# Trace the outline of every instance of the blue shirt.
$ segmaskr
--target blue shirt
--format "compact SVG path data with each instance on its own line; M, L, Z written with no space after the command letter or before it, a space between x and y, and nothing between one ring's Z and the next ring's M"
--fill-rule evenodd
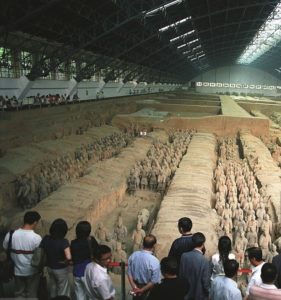
M242 300L241 292L240 291L237 287L237 283L233 280L227 277L222 275L218 275L213 281L211 287L211 291L210 296L211 300Z
M143 250L134 252L129 258L128 261L128 275L132 277L137 283L142 284L146 284L150 282L156 284L161 282L160 268L160 264L158 259L153 255L151 251Z

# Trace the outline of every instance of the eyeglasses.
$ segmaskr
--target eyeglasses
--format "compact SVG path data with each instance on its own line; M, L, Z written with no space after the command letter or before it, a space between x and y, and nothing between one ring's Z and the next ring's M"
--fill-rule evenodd
M105 261L113 259L112 258L112 254L108 255L100 259L101 261Z

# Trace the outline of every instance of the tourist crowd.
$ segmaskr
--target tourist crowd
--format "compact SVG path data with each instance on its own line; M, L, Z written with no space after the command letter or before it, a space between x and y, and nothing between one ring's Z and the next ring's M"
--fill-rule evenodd
M247 257L253 268L243 292L243 283L238 275L239 269L239 264L232 252L231 241L228 236L219 237L218 252L213 255L210 262L205 256L205 235L200 232L192 233L192 221L186 217L182 217L178 222L178 229L181 235L172 243L168 256L159 261L154 253L157 241L155 236L151 234L146 235L143 240L143 248L132 253L128 260L127 276L131 287L130 294L134 300L242 300L242 294L244 299L253 300L269 299L273 300L281 298L281 253L274 257L272 263L263 262L262 251L259 247L252 247L246 250ZM55 219L50 227L48 235L42 237L34 232L40 221L41 217L37 211L27 211L24 216L23 226L17 230L8 232L4 239L3 246L10 255L14 265L15 289L15 297L24 298L37 298L41 269L35 258L40 253L41 259L45 257L45 263L40 267L47 266L49 281L49 294L52 299L70 299L70 286L68 272L69 265L73 266L73 273L75 298L80 300L87 299L110 300L114 299L116 292L107 270L110 265L112 257L111 249L106 245L101 245L91 234L91 224L86 221L80 221L76 227L76 238L70 242L65 237L69 228L63 219Z
M73 98L68 95L64 94L60 95L61 94L56 94L40 95L39 93L35 96L30 96L25 99L20 101L14 96L10 97L6 96L1 96L0 94L0 110L5 111L9 111L23 109L33 107L31 108L52 106L78 102L80 100L77 94L74 94Z

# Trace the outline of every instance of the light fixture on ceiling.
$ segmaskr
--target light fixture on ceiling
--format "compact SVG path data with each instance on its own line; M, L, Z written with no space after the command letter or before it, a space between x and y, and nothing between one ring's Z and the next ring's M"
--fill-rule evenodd
M177 0L170 2L159 7L155 9L149 11L145 11L144 13L145 17L152 15L160 11L164 11L167 8L175 5L178 4L182 3L185 0Z
M281 40L281 28L280 24L281 14L281 1L275 8L261 27L256 34L253 39L240 56L237 61L238 64L250 64L262 55L278 44Z
M180 49L188 45L188 43L184 43L186 44L183 44L179 46L177 46L177 49Z
M202 54L198 56L198 59L202 58L206 56L205 54Z
M187 43L190 45L200 40L197 38Z
M172 39L170 39L170 41L171 43L176 41L182 38L184 38L189 35L193 34L195 31L196 30L192 30L186 33L176 37Z
M170 28L174 28L181 24L182 24L191 19L191 17L186 17L188 18L181 19L181 20L171 24L167 26L163 27L159 29L159 33L160 31L161 33L170 29Z

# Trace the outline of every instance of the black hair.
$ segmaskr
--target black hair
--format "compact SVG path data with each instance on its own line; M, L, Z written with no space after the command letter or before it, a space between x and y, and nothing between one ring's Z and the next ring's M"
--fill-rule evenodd
M143 247L149 249L153 248L153 247L157 242L157 241L155 236L151 234L150 234L146 236L145 236L143 240Z
M277 274L277 270L275 266L271 263L266 263L262 266L261 271L261 278L263 282L263 283L267 284L271 284L275 281Z
M219 238L218 246L219 254L220 259L222 262L223 263L228 260L228 257L231 250L231 241L229 237L227 236L223 236Z
M235 276L236 275L239 268L239 264L236 260L232 259L230 260L226 260L223 265L225 274L226 277L231 278Z
M38 222L41 218L40 214L36 211L29 211L25 213L24 218L24 224L32 225L34 222Z
M87 221L81 221L77 224L76 229L76 233L77 239L81 239L89 237L91 230L91 224Z
M178 219L178 228L183 230L181 231L183 232L187 232L191 231L193 223L192 225L192 223L191 219L186 217L185 217Z
M165 257L161 260L160 264L161 272L164 276L164 274L175 275L177 274L178 266L176 258L172 257Z
M193 233L192 240L194 248L199 247L200 247L205 243L206 239L203 233L199 232L198 232L194 234Z
M94 259L99 260L101 259L102 255L106 254L111 252L111 248L106 245L98 245L97 247L93 248L93 251L92 249Z
M50 227L49 232L51 236L51 237L60 239L64 238L68 230L68 227L66 222L65 221L65 220L59 218L59 219L54 220Z
M60 295L58 296L57 296L53 298L50 299L52 300L70 300L70 297L69 297L65 295Z
M255 258L258 262L262 261L262 250L260 248L256 247L252 247L245 250L248 252L248 256L249 260Z

